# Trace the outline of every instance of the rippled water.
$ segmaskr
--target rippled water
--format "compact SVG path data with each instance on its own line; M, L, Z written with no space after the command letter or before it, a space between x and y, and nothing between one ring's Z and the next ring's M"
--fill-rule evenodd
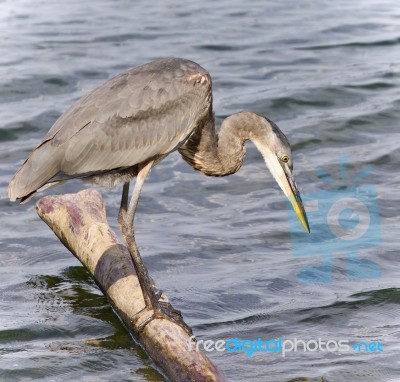
M215 352L208 354L231 381L400 381L400 287L398 266L400 131L400 11L397 1L202 1L70 1L61 3L49 1L0 0L0 377L1 381L52 380L107 381L111 380L162 381L144 353L132 342L90 277L35 213L34 202L23 206L11 204L6 197L7 184L15 171L60 114L83 94L119 71L163 56L181 56L197 61L213 75L215 113L218 121L235 110L248 109L270 116L288 134L294 150L296 178L305 200L319 198L329 202L331 195L349 195L357 199L360 185L370 187L368 207L378 209L362 251L358 253L359 238L341 243L323 236L328 222L315 211L315 204L307 204L312 235L306 238L299 224L292 223L284 197L269 175L258 152L249 144L246 162L239 174L223 179L211 179L194 172L175 153L154 168L144 190L137 218L137 238L151 274L191 325L199 339L282 339L372 341L383 342L383 352L293 352L285 356L275 353L257 353L247 358L243 353ZM102 191L107 204L110 224L115 228L121 188ZM84 185L75 180L51 192L62 193L79 191ZM357 223L350 214L341 217L346 229ZM357 268L359 259L364 260L364 268ZM357 218L365 221L366 213Z

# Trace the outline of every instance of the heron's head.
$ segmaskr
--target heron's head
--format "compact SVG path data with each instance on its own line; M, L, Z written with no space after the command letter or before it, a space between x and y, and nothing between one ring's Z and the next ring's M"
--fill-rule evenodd
M300 195L293 176L293 161L290 144L287 138L278 127L275 123L265 118L265 126L261 127L262 133L254 136L252 140L263 156L268 167L272 175L291 203L298 218L307 232L310 232L310 230L306 214Z

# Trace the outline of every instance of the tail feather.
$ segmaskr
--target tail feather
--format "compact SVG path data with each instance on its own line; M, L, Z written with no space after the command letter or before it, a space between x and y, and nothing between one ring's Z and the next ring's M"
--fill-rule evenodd
M60 148L49 145L43 145L35 149L19 170L17 172L10 182L8 189L9 200L14 201L20 198L22 203L28 201L36 191L43 187L47 182L59 172L60 162L60 155L59 154Z

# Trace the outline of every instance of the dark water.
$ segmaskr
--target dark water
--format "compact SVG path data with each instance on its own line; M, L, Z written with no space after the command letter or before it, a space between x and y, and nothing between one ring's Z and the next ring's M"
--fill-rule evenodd
M294 150L296 179L307 205L312 234L309 238L290 214L283 196L269 175L257 150L249 143L246 162L240 173L224 179L211 179L194 172L175 153L154 168L144 190L137 218L137 239L152 276L183 314L200 340L256 339L348 340L350 345L363 341L381 343L384 351L299 351L286 354L258 352L247 358L244 353L212 351L209 355L231 381L400 381L400 312L399 249L400 83L400 9L397 1L184 1L53 1L3 0L0 4L0 378L4 381L129 381L163 381L141 349L132 342L87 273L37 216L33 203L21 206L11 204L6 197L7 184L15 171L60 114L74 100L119 71L164 56L182 56L197 61L213 74L214 104L218 121L234 111L249 109L269 116L288 134ZM115 228L121 188L102 191L107 204L110 224ZM84 186L76 180L52 192L76 192ZM346 235L331 234L335 216L337 225ZM346 210L340 201L351 200Z

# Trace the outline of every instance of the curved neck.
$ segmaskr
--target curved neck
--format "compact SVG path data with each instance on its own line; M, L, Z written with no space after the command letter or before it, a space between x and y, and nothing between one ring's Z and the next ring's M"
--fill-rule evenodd
M257 136L257 129L265 128L266 120L262 117L254 113L246 112L242 112L234 114L225 119L218 134L215 132L215 122L213 114L210 112L201 122L186 142L180 147L179 151L185 161L189 163L193 168L209 176L224 176L232 174L238 171L243 163L246 151L244 144L246 140L252 139L252 137Z

